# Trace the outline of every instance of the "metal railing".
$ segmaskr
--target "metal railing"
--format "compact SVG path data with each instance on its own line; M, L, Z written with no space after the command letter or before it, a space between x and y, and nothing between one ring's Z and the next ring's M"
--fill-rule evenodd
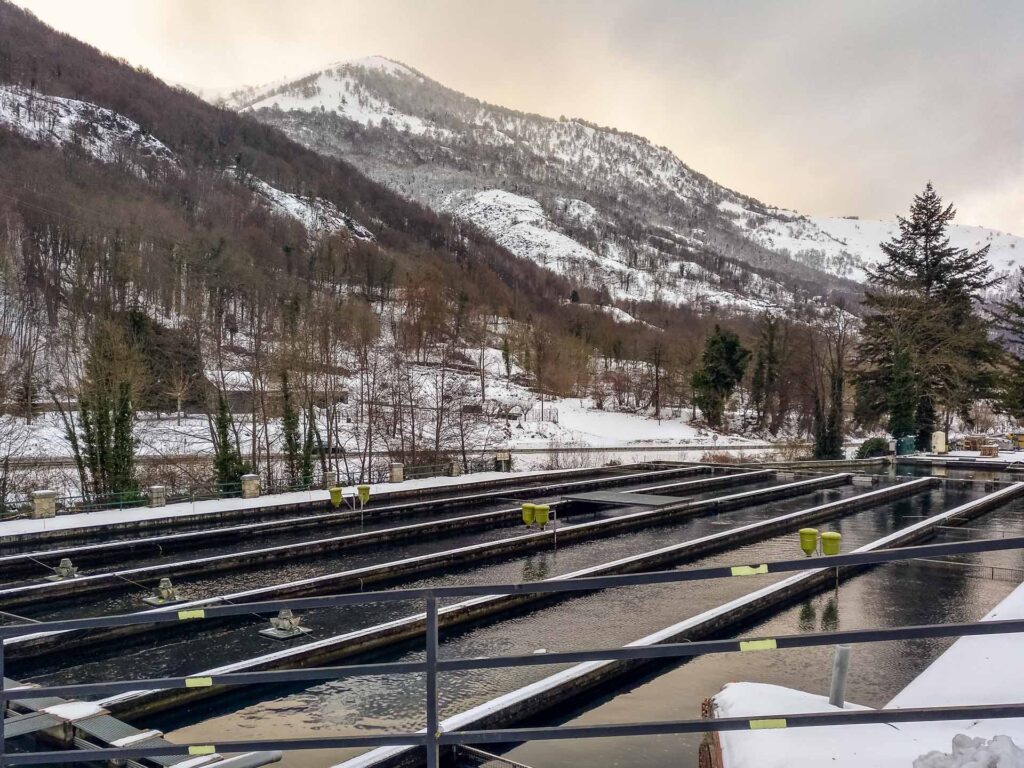
M5 710L8 701L67 696L92 696L136 691L315 682L365 675L425 674L426 678L426 729L422 732L397 732L363 736L238 741L159 747L134 747L5 754L3 718L0 718L0 766L127 760L168 755L200 755L260 750L361 748L385 746L424 747L429 768L438 766L441 746L512 743L528 741L863 724L1024 717L1024 703L884 710L861 710L800 714L768 714L750 717L551 727L441 731L438 710L438 675L445 672L599 661L646 661L691 658L708 654L801 648L824 645L1024 633L1024 619L810 633L759 638L739 638L478 658L439 659L438 600L442 598L580 592L622 587L831 569L853 569L886 563L1024 548L1024 537L1006 537L750 564L523 583L471 585L367 592L176 610L0 626L0 641L28 633L57 632L208 619L245 614L271 614L284 609L328 608L367 603L424 600L426 656L423 662L387 662L251 672L213 673L152 679L30 687L0 688L0 710ZM0 681L4 670L3 646L0 642Z

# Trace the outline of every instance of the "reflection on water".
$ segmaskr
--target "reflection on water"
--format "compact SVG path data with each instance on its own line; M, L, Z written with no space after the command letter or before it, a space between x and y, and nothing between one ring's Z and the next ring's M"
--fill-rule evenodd
M465 630L443 640L442 655L463 657L589 648L625 643L774 581L774 575L746 579L626 588L587 595ZM331 682L259 701L223 705L213 701L208 708L180 714L175 738L197 740L248 729L269 737L375 732L383 721L390 727L415 729L423 726L422 681L410 676L386 680L365 678ZM790 633L978 618L1007 590L1007 585L984 581L982 589L951 573L935 580L928 572L914 573L885 566L780 613L751 633ZM606 722L698 716L700 702L730 680L751 679L817 689L827 684L831 650L819 648L773 654L725 655L700 659L670 671L675 681L670 687L661 682L668 674L632 682L628 691L609 698L594 711L579 716L579 721ZM885 643L860 646L855 651L855 668L870 667L851 688L851 699L877 706L903 687L944 645L932 640L887 651ZM847 551L914 521L978 496L974 490L935 491L859 513L827 527L841 530ZM541 667L445 674L441 688L441 712L446 716L553 673L557 668ZM527 745L516 759L534 765L567 765L592 764L615 764L606 757L620 749L607 741ZM796 543L792 534L749 545L690 565L754 562L792 556ZM653 739L641 756L635 744L621 749L621 760L653 765L679 765L697 751ZM282 726L271 714L281 707L333 713L330 717ZM346 753L330 752L325 755L287 754L287 765L312 766L342 759ZM621 708L615 702L653 685L658 694ZM386 655L391 661L421 659L420 651ZM561 551L549 555L552 568L562 572ZM541 565L537 556L532 566L518 560L519 574ZM154 725L171 726L168 718L156 718Z

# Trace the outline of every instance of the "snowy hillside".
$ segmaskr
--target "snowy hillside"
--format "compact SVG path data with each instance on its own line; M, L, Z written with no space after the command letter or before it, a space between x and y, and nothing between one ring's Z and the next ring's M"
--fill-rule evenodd
M148 134L135 122L122 115L87 102L46 95L26 88L9 85L0 85L0 125L7 127L32 140L56 146L76 146L101 162L130 162L138 168L138 162L150 159L173 163L174 156L170 149L156 138Z
M452 194L441 203L441 208L480 227L507 249L569 279L577 286L590 289L619 301L660 300L675 304L727 307L745 311L779 308L792 301L792 296L776 286L774 293L745 297L716 287L717 279L696 263L679 260L674 270L645 269L636 262L629 264L627 253L611 239L600 241L592 249L571 238L551 220L536 200L499 189L491 189L476 193L461 191ZM597 214L593 207L580 200L561 200L563 215L579 224L594 224ZM651 257L656 258L656 249L647 248ZM623 311L622 316L633 319Z
M897 221L866 220L853 217L811 217L780 209L752 209L733 202L722 202L719 207L730 216L750 239L765 247L787 253L811 266L859 281L866 279L865 268L884 258L879 244L899 234ZM951 245L974 251L989 245L988 259L998 273L1004 273L1024 264L1024 237L982 227L954 223L949 230Z
M265 203L277 213L295 219L304 225L312 238L325 234L347 231L357 239L372 241L376 238L371 232L328 201L321 198L301 196L278 189L251 175L246 175L244 181L258 196ZM235 168L228 168L230 174L237 175Z
M709 311L719 309L746 312L802 310L825 301L837 291L852 294L856 289L817 269L766 248L744 235L717 205L725 199L739 205L756 204L694 171L666 148L653 145L644 138L573 119L552 119L489 105L444 87L409 67L379 56L329 66L291 81L240 90L223 102L280 128L311 149L343 158L407 197L476 224L513 252L569 278L577 289L590 290L617 301L661 301Z
M577 287L603 291L614 301L662 301L705 309L728 309L743 312L811 307L844 295L855 296L866 266L879 258L878 243L890 237L896 223L806 216L766 205L713 182L666 149L634 135L572 119L552 119L490 105L447 88L407 66L379 56L338 63L296 79L237 91L224 103L274 125L313 149L342 157L404 195L477 224L512 251L571 279ZM991 259L1000 271L1017 263L1024 238L976 227L955 226L953 244L971 248L992 244Z
M126 163L141 175L147 175L150 162L157 161L160 168L173 169L178 166L173 150L126 116L84 101L52 96L19 86L0 85L0 126L6 127L31 140L55 146L79 148L97 161L105 163ZM251 175L246 175L244 182L256 194L257 200L277 213L300 221L313 237L326 233L348 232L360 240L374 240L373 234L329 201L314 197L305 197L281 190ZM231 166L227 170L231 176L237 176L235 169Z

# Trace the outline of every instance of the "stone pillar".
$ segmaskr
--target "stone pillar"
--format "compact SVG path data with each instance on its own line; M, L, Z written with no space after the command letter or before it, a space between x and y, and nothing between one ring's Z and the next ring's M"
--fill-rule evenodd
M455 460L450 463L449 468L448 475L451 477L457 477L461 475L462 471L462 467L460 461Z
M390 481L394 483L399 483L404 481L404 465L400 462L392 462L390 466Z
M260 496L260 477L256 474L246 474L241 477L242 498L255 498Z
M31 493L32 503L32 508L29 516L34 519L51 518L56 516L56 491L50 490L40 490Z
M166 505L167 501L166 487L162 485L155 485L149 487L148 491L149 507L162 507Z
M323 487L327 489L334 488L337 484L337 471L328 470L323 473Z

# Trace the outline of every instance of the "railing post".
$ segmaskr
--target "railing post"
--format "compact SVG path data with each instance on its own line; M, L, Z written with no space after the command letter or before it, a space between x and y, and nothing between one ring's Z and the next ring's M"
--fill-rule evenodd
M431 590L426 597L426 728L427 735L426 748L426 760L427 768L439 768L439 752L438 747L439 727L437 691L438 622L436 597Z
M4 686L4 643L2 638L0 638L0 768L4 768L5 762L5 723L7 707L7 699L2 695Z

